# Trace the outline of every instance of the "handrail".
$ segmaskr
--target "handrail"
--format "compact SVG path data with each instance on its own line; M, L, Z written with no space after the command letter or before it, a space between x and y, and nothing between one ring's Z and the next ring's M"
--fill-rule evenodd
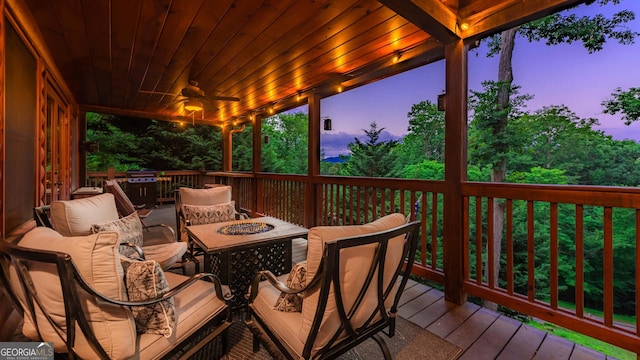
M640 257L640 188L624 187L465 182L461 185L463 214L460 225L464 227L464 239L446 239L463 242L465 275L462 287L464 292L605 341L640 354L640 323L622 325L613 319L618 310L620 274L616 260L622 250L617 250L622 241L632 253L623 255ZM446 236L442 218L446 185L441 181L333 176L315 176L262 173L251 174L215 173L215 178L203 178L203 182L219 182L232 185L238 206L252 213L267 215L304 226L357 224L372 221L391 212L401 212L422 223L418 253L412 272L421 277L444 285L446 275L443 267ZM584 299L586 288L596 286L602 293L602 317L589 315ZM543 289L535 272L541 262L550 269ZM629 274L626 286L633 292L640 293L640 277ZM500 250L487 246L487 239L494 239L496 233L503 233ZM621 217L635 219L634 229L622 229L617 225ZM514 259L515 247L527 249L525 258ZM572 292L573 304L571 310L562 306L567 299L567 291ZM588 237L600 239L597 248L587 244ZM640 295L628 301L635 301L636 314L640 313ZM560 288L568 275L571 279L570 289ZM588 260L599 264L598 269L586 268ZM495 222L496 211L505 211L501 221ZM495 266L497 258L503 262L498 273ZM640 273L640 262L636 260L635 273ZM311 217L304 212L314 209ZM594 271L599 271L593 284Z

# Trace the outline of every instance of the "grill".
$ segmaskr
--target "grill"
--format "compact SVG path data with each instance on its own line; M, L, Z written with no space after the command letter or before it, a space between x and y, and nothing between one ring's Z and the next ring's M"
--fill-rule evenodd
M140 170L136 171L126 171L127 177L127 183L153 183L157 182L157 177L155 171L147 170Z
M127 179L127 195L135 206L136 205L148 207L154 207L156 203L156 188L157 178L155 170L138 170L134 171L126 171Z

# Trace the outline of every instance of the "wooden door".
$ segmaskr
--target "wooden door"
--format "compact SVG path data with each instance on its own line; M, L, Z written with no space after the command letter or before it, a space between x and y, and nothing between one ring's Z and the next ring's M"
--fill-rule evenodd
M67 143L68 135L68 110L69 106L49 87L47 93L46 116L46 154L45 177L46 181L45 198L45 204L51 204L53 201L66 198L66 190L69 186L67 173L68 171L66 161L69 155L69 147Z

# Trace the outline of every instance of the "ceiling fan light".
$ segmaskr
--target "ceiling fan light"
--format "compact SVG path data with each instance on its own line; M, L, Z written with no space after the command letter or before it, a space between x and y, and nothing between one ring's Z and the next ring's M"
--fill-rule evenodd
M184 109L188 111L199 111L203 110L202 104L198 102L194 101L188 101L184 103Z

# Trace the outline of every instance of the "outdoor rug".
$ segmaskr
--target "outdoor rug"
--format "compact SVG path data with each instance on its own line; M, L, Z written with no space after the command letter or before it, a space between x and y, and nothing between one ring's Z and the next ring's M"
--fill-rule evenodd
M397 318L395 337L389 338L382 333L381 336L387 344L395 360L414 359L445 360L455 359L461 354L461 349L454 345L432 334L426 330L402 318ZM230 329L230 345L231 349L227 359L234 360L250 359L255 360L268 360L273 359L261 345L259 353L252 353L252 336L250 331L240 319L235 319ZM370 339L338 358L342 360L375 360L384 358L379 347L374 340Z

